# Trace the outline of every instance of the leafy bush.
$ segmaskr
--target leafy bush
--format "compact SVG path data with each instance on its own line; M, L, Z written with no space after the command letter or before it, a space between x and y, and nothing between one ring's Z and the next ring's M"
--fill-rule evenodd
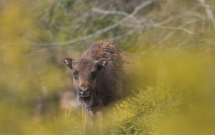
M201 135L213 135L215 132L214 128L215 124L215 118L213 114L215 112L214 105L215 94L214 90L215 86L213 81L215 77L214 70L214 66L213 62L214 58L213 53L209 53L206 55L200 55L198 51L194 51L193 48L172 50L169 47L168 54L164 50L161 52L157 51L160 55L153 61L158 63L158 75L160 79L156 87L149 87L145 89L140 88L138 93L135 89L135 96L129 98L121 103L117 104L112 117L114 125L111 129L112 134L117 135L122 134L131 135L135 134L148 135L188 135L192 134Z
M180 113L182 107L184 109L187 103L188 93L183 93L177 92L171 89L159 88L148 87L147 90L140 90L140 92L130 99L130 98L123 102L122 104L118 105L117 109L115 109L115 115L113 115L115 121L116 119L117 123L119 123L112 131L113 134L126 134L130 135L137 134L137 135L142 134L150 134L156 131L156 128L160 127L156 124L159 120L163 119L170 114Z

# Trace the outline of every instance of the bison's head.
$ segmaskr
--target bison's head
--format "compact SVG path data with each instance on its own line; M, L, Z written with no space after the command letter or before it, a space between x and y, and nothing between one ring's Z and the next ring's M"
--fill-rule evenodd
M74 85L77 91L77 95L78 93L80 97L85 98L83 97L88 97L92 94L92 90L93 90L96 84L96 81L98 77L100 74L101 70L107 63L107 59L103 58L99 59L101 60L96 61L86 58L82 58L75 60L74 60L70 58L65 58L64 61L65 65L66 65L72 70L73 74L73 79Z

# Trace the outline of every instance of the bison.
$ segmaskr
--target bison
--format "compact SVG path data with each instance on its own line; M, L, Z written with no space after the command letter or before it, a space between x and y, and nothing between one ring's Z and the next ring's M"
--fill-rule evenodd
M132 61L132 57L130 54L120 50L112 42L106 41L98 41L89 47L83 54L79 59L75 60L71 58L64 58L64 62L67 67L72 70L73 76L73 82L77 93L77 97L78 103L82 106L85 111L86 117L93 118L96 112L100 107L107 106L109 103L121 98L123 93L124 86L125 80L125 75L130 73L126 71L129 66L130 61Z

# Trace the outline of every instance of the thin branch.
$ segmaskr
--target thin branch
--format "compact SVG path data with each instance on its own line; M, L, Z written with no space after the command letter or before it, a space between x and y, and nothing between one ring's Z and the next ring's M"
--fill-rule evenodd
M170 27L162 26L158 28L170 29L173 30L180 30L186 32L191 35L193 35L195 34L191 31L185 28L174 27Z
M125 23L121 24L122 26L132 28L144 28L148 27L148 28L152 27L155 28L159 27L164 28L168 28L162 25L164 25L170 23L170 22L175 20L178 19L185 17L189 17L192 16L197 17L203 20L207 20L206 17L205 17L202 15L198 13L194 12L186 12L175 16L172 16L165 20L161 22L156 23L152 23L151 25L151 23L147 25L147 23L145 26L132 24L127 24ZM174 29L182 30L190 34L192 34L192 32L186 29L180 29L172 27L172 28L169 27L169 29ZM137 20L141 22L143 21ZM120 14L122 13L117 13Z
M181 29L187 25L197 22L202 21L200 20L195 20L197 19L189 21L178 27L176 27L178 28L172 31L168 34L160 41L157 43L161 44L162 43L171 37L177 30L177 29Z
M153 27L159 27L163 25L167 24L176 19L184 17L193 16L198 17L204 20L207 19L205 17L198 13L192 12L185 12L187 13L180 14L176 16L173 16L161 22L153 24L153 25L150 26Z
M140 29L132 29L130 30L124 34L122 35L117 36L109 39L107 40L113 41L123 38L132 34L139 30Z
M107 15L110 14L116 14L125 16L125 17L129 15L128 13L121 11L110 11L97 8L93 7L95 8L92 8L92 11L103 14Z
M86 40L97 36L108 31L117 27L121 24L128 20L129 19L134 17L134 15L136 15L139 11L140 10L145 7L153 3L155 1L153 0L149 0L145 2L144 2L138 6L137 6L133 12L117 22L116 23L105 28L97 31L95 33L89 34L89 35L78 38L71 40L70 40L66 42L60 43L54 42L50 43L40 44L42 46L57 45L64 45L71 44Z
M184 27L184 23L182 26L176 27L171 27L163 26L177 19L185 17L189 17L191 16L199 18L203 20L207 20L208 19L204 16L198 13L194 12L187 12L174 16L172 16L167 19L163 21L158 23L154 23L150 22L151 23L145 23L145 25L140 25L142 21L138 20L135 16L138 12L141 9L147 6L148 5L153 4L151 3L155 1L153 0L149 0L145 2L144 2L135 8L133 12L130 14L127 13L122 11L113 11L103 10L99 8L92 8L92 11L107 15L110 14L112 14L121 15L125 17L123 18L117 22L105 28L99 30L91 34L78 38L70 40L67 41L62 43L54 42L50 43L40 44L39 45L43 46L58 45L62 45L71 44L86 40L90 39L107 32L121 25L125 27L129 27L135 29L140 28L138 29L149 28L160 28L170 29L174 30L172 31L162 40L158 43L161 43L168 39L170 37L178 30L180 30L192 35L194 34L193 32L185 28ZM136 22L133 24L126 24L126 21L130 19L132 19ZM122 37L124 37L128 34L124 34L113 38L114 39L118 39ZM126 33L132 33L133 30L130 30L130 31ZM203 0L199 0L201 1Z
M215 28L215 21L213 13L209 5L205 3L205 0L198 0L200 4L204 7L206 12L209 19L209 21L210 19L212 23L214 28Z
M121 11L112 11L104 10L97 8L92 8L92 11L103 14L107 15L112 14L118 15L122 15L126 17L130 15L129 14L125 12ZM139 20L134 16L132 16L132 18L137 24L141 24L141 21Z
M176 16L172 16L165 20L161 22L157 23L153 23L146 26L135 25L131 24L123 24L121 25L125 27L136 28L144 28L148 27L148 28L152 27L155 28L159 28L157 27L162 28L176 30L181 30L188 33L189 34L193 35L194 33L191 31L185 28L174 27L170 27L164 26L163 25L167 24L174 20L185 17L189 17L192 16L197 17L203 20L208 20L205 17L198 13L192 12L185 12L187 13L183 13Z

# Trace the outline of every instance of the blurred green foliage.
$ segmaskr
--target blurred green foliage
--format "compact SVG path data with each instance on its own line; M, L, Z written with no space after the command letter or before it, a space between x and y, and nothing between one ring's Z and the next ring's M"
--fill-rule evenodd
M146 88L139 85L131 89L135 94L131 97L127 97L116 103L112 106L106 108L104 118L103 124L106 125L110 133L116 135L120 134L163 135L189 135L193 134L198 135L214 135L215 117L214 118L215 108L215 69L214 28L213 23L204 6L200 4L198 0L173 0L156 1L138 11L133 17L142 21L136 25L134 20L130 19L106 31L104 29L110 26L114 26L128 15L134 12L136 8L147 0L139 0L135 1L129 0L108 1L102 0L91 1L83 0L49 0L45 1L17 0L6 1L2 0L0 4L0 89L0 135L37 135L82 134L82 120L81 115L74 110L63 111L59 109L59 92L72 87L72 81L61 61L66 56L77 58L85 48L97 40L103 39L112 41L122 49L140 56L146 61L140 64L156 68L152 69L143 68L142 72L155 78L156 85L150 86ZM209 5L210 9L213 14L215 5L213 1L204 1ZM105 14L104 11L121 11L114 14ZM141 83L146 83L142 78L134 78ZM98 12L94 9L102 9L102 12Z

